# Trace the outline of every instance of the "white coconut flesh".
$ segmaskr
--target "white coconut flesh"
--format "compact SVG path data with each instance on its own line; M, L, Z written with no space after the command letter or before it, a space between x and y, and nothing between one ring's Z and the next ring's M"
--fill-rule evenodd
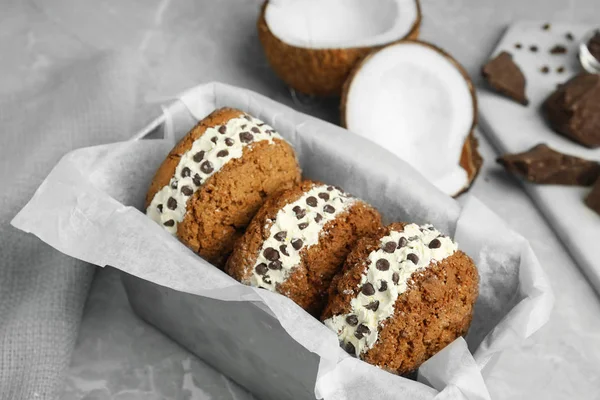
M265 9L265 21L273 35L285 43L293 46L313 49L336 48L370 47L387 43L403 38L409 33L418 17L418 11L417 0L270 0Z
M450 195L456 194L468 185L468 177L466 172L459 164L463 145L471 129L474 119L473 97L465 78L454 64L440 52L424 44L409 42L404 42L386 47L366 59L351 79L346 96L345 113L346 127L351 131L367 138L389 150L410 164L442 191Z

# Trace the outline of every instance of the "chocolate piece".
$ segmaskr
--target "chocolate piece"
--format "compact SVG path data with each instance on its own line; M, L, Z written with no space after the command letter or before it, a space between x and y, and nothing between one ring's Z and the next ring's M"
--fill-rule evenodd
M328 201L330 197L328 193L323 192L318 194L318 197L326 201Z
M538 47L535 45L531 45L530 47L530 51L532 52L536 52L538 51Z
M323 216L319 213L318 212L314 219L316 223L319 223L323 218Z
M306 214L306 210L303 209L299 206L297 205L293 207L292 212L293 210L295 214L297 219L302 219Z
M300 239L295 239L291 241L292 247L296 250L297 250L301 249L303 245L303 241Z
M171 197L169 197L169 199L167 201L167 208L169 208L171 210L175 210L177 207L177 202L175 198Z
M542 103L542 111L550 126L558 133L590 148L600 147L600 75L596 74L581 73L560 86Z
M596 60L600 61L600 30L597 30L592 38L588 41L587 46L588 49L590 53Z
M252 126L251 131L255 133L260 133L260 129L257 127L253 127Z
M214 169L211 163L207 160L200 165L200 170L205 173L208 174L210 174Z
M161 214L163 211L163 204L158 204L157 207L158 210Z
M333 214L335 212L335 208L332 206L328 204L323 207L323 211L327 213Z
M264 275L268 272L268 268L266 264L264 263L259 263L255 268L255 270L258 275Z
M289 254L287 250L287 245L283 244L282 246L281 244L279 248L281 252L282 253L286 256L289 256Z
M189 186L186 185L181 188L181 192L186 196L191 196L193 193L193 189Z
M252 119L250 115L246 114L245 113L244 117L246 120L251 121L252 121Z
M557 74L558 72L559 74L564 72L565 71L565 67L561 66L557 68L556 70Z
M566 39L570 41L573 41L574 39L574 37L572 33L569 32L565 34Z
M313 196L311 196L307 198L306 201L307 204L312 207L316 207L317 205L317 198Z
M520 49L522 48L522 44L520 43L516 43L515 46L516 49Z
M384 259L378 259L376 262L376 268L381 271L385 271L389 270L390 266L390 264L388 260Z
M272 270L278 270L282 269L282 265L281 261L277 260L276 260L269 263L268 268Z
M177 189L178 185L178 182L175 180L171 182L170 185L172 189Z
M397 246L395 242L391 241L388 242L383 245L383 250L388 253L394 253L394 250L395 252Z
M433 249L440 248L441 244L441 243L438 239L434 239L429 243L428 247L431 249Z
M174 226L175 222L173 219L171 219L163 223L164 226L170 227Z
M201 178L199 174L195 174L193 178L192 179L193 183L197 186L201 186L202 182Z
M263 253L264 257L268 260L270 261L274 261L279 259L280 255L278 251L273 248L269 247L263 251Z
M545 74L549 73L550 70L548 66L544 66L540 69L540 73L541 71L544 75Z
M184 167L181 171L181 175L183 178L188 177L191 175L191 171L188 167Z
M267 284L271 284L272 282L270 278L270 276L266 275L264 276L263 277L263 282L265 282Z
M242 143L248 143L252 142L254 137L253 136L250 132L246 131L239 133L239 137Z
M363 294L367 296L372 296L374 293L375 295L375 290L372 284L368 282L363 285L361 290Z
M223 125L218 128L218 132L221 134L225 134L227 129L225 125Z
M225 157L229 155L229 152L226 150L222 150L217 153L217 157Z
M218 139L217 136L213 136L211 139L211 141L215 144L216 144Z
M529 103L525 93L526 80L523 74L519 68L514 62L511 55L507 52L503 51L496 57L483 66L482 71L483 76L491 87L498 92L512 99L521 104L526 105Z
M305 227L308 227L308 222L305 222L298 224L299 229L303 230L307 228Z
M365 334L370 334L370 330L366 325L362 324L360 324L356 329L355 333L355 337L359 338L357 339L361 339L363 338Z
M225 140L225 144L230 147L234 145L235 141L234 140L230 138L226 138Z
M542 29L547 31L548 30L550 29L551 25L548 23L547 23L543 25L542 28Z
M350 316L346 317L346 322L351 326L356 326L358 323L358 317L355 315L348 315Z
M407 245L408 241L405 237L402 237L399 239L398 248L401 248Z
M399 274L396 272L394 272L392 276L392 280L395 285L398 285L399 279Z
M383 292L387 290L388 287L387 282L388 281L382 280L380 285L379 292Z
M205 153L205 151L200 151L193 156L193 160L196 162L199 162L203 160Z
M376 300L377 301L374 301L365 306L366 309L374 311L377 311L380 303Z
M333 186L328 186L327 189L329 191L333 191L334 187L333 189Z
M559 54L563 54L567 53L567 49L565 46L559 45L555 45L554 47L549 50L550 54L554 54L555 55Z
M419 259L417 255L413 253L410 253L405 257L416 265L418 264Z
M516 154L508 154L501 157L496 160L505 167L508 171L519 175L531 182L543 184L554 184L588 186L592 184L600 175L600 164L596 162L565 154L556 151L544 144L540 144L525 152Z
M588 195L585 200L585 204L590 208L600 215L600 178L599 178L594 185L591 192Z
M354 357L356 357L356 350L353 344L349 342L347 343L346 343L344 347L345 351Z
M274 235L274 237L276 240L281 242L284 241L287 236L287 231L280 231Z

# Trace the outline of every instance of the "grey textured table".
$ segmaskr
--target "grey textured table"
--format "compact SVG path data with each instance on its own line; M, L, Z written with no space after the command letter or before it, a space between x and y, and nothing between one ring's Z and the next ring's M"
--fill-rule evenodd
M272 73L266 63L254 32L259 0L131 0L73 1L63 0L2 0L0 4L0 96L8 96L21 91L43 88L54 73L75 60L105 50L121 50L140 53L144 61L146 82L140 93L143 105L138 126L144 126L158 110L157 104L182 90L201 82L217 80L249 88L308 113L337 122L337 103L330 101L311 106L295 106L286 88ZM486 161L472 192L497 213L514 229L528 238L550 278L556 294L556 306L549 323L522 347L506 354L498 362L504 367L502 374L488 378L487 383L493 398L529 399L600 398L600 301L534 206L516 183L504 175L494 163L496 154L485 139L481 139L481 151ZM79 338L65 386L64 399L250 399L249 394L132 315L116 272L108 269L97 273L86 308ZM547 0L519 1L423 0L424 23L421 38L434 42L452 53L475 76L508 22L518 19L577 21L593 23L600 20L598 0L572 1Z

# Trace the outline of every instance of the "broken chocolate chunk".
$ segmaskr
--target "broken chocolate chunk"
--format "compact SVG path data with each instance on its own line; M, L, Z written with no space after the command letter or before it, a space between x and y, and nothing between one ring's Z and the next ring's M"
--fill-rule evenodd
M545 23L542 27L543 30L549 30L551 26L549 23Z
M569 32L565 34L566 39L570 41L573 41L574 39L574 37L572 33Z
M549 73L549 69L550 70L548 66L544 66L540 69L540 73L541 71L544 75L545 74Z
M565 154L556 151L544 144L539 144L526 152L515 154L508 154L498 158L498 162L504 166L507 170L523 177L530 182L542 184L557 184L566 185L589 186L600 176L600 164L596 162Z
M588 41L587 46L588 49L590 53L595 59L600 61L600 30L597 30L592 38Z
M565 46L559 45L555 45L554 47L549 50L550 54L554 54L555 55L559 54L563 54L567 53L567 49Z
M520 49L522 48L522 44L520 43L516 43L515 46L515 48Z
M536 52L538 51L538 47L535 45L531 45L530 47L530 51L532 52Z
M557 74L558 72L559 74L564 72L565 71L565 67L561 66L557 68L556 70Z
M523 105L529 104L525 92L526 80L521 70L514 62L510 53L503 51L496 57L483 66L482 71L483 76L491 87L498 92L510 98Z
M600 75L595 74L581 73L560 86L542 103L542 111L550 126L558 133L590 148L600 147Z
M599 178L594 185L591 192L589 194L586 198L585 200L585 204L590 208L600 215L600 178Z

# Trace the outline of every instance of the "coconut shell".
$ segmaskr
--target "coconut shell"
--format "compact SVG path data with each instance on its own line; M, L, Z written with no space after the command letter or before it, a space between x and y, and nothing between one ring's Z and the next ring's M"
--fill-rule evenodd
M478 174L483 162L482 158L478 151L478 142L474 134L475 127L477 126L478 112L477 100L475 88L472 81L464 67L444 50L430 43L417 40L405 39L394 43L384 46L365 57L353 68L344 84L342 89L340 109L341 113L340 117L341 125L347 129L346 116L346 102L350 87L353 79L363 66L374 54L388 46L392 46L401 43L413 43L429 47L443 55L446 58L455 66L464 78L472 97L473 105L473 120L468 134L464 142L459 164L467 172L467 182L464 188L452 196L455 197L467 191Z
M263 5L257 23L258 35L269 63L277 75L289 86L299 92L310 95L325 96L336 96L340 94L345 81L353 68L358 62L374 50L397 41L391 42L376 46L370 47L319 49L313 49L293 46L285 43L276 37L269 28L265 19L265 12L268 0ZM414 39L418 37L421 20L421 12L419 0L415 0L417 7L417 17L409 33L403 38L398 38L398 41L403 39Z

